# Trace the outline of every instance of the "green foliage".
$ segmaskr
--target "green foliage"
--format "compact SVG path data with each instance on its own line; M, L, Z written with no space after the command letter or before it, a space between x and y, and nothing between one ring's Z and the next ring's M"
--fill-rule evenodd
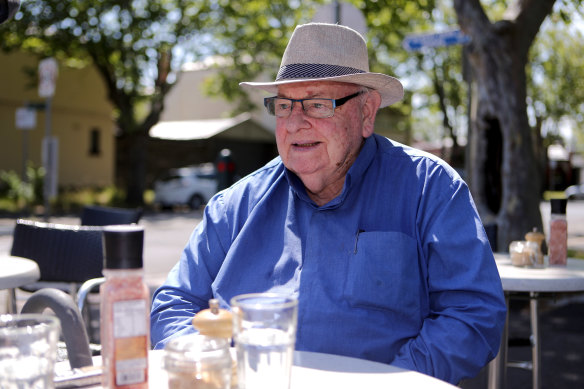
M41 204L43 200L43 183L45 172L44 167L36 167L32 164L28 164L26 170L26 177L24 180L14 171L0 171L0 196L1 196L13 202L19 207L26 207Z
M366 16L369 28L370 54L373 70L394 75L406 82L406 88L414 94L411 104L411 118L417 139L431 140L446 137L452 138L457 145L459 138L466 135L466 122L465 118L466 104L466 86L462 78L462 59L460 46L434 48L411 53L402 48L401 44L406 35L427 33L450 30L457 27L456 17L449 3L430 1L413 2L405 1L390 2L386 1L360 1L359 5ZM396 105L403 110L406 103Z
M530 66L528 70L528 75L531 80L528 87L530 111L536 121L542 123L542 131L547 134L559 134L558 129L562 120L569 117L575 128L584 128L584 56L575 54L584 52L584 34L582 30L571 28L560 16L555 16L544 26L534 45L530 54Z
M61 188L57 197L53 205L53 209L58 213L79 213L84 205L91 205L93 204L105 206L114 206L125 207L126 203L124 202L125 192L113 186L106 187L83 187Z
M22 179L15 171L0 171L0 211L17 212L25 210L31 211L34 207L43 205L43 192L45 171L43 167L35 167L32 163L27 166L26 173L26 179ZM106 187L82 187L60 188L58 195L51 203L52 210L57 213L78 213L84 205L95 204L107 206L126 206L124 200L125 192L113 186Z
M238 86L238 82L254 80L261 74L274 78L279 67L280 61L289 37L297 24L309 22L314 10L322 1L314 0L295 1L283 0L266 1L262 0L233 0L218 2L209 15L212 33L219 49L216 53L229 59L229 63L222 65L217 75L208 79L205 85L206 91L213 96L222 96L228 100L239 102L238 112L249 111L252 106L246 95L246 91Z
M1 189L1 195L15 202L19 202L24 201L28 202L32 197L32 193L31 186L27 185L23 182L18 174L14 171L0 171Z

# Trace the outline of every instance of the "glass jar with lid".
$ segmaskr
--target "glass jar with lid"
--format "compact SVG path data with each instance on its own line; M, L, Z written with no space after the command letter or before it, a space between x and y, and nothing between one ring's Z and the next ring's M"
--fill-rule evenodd
M231 385L232 362L229 342L226 338L211 337L199 334L190 334L173 339L165 346L164 359L164 368L168 375L168 389L229 389Z

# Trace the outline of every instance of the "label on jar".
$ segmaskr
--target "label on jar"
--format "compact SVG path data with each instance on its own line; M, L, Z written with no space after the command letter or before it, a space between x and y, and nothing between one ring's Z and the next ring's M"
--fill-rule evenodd
M133 300L118 301L113 304L113 325L115 365L115 377L117 385L126 385L144 382L148 378L146 373L148 353L147 332L148 334L147 324L145 320L147 305L145 300L141 299Z

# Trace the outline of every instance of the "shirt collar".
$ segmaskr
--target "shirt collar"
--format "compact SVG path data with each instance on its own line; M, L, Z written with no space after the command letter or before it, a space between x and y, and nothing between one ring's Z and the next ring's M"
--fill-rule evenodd
M304 185L298 176L286 168L286 178L294 193L302 200L308 203L314 208L327 209L331 209L339 207L344 201L352 187L359 182L375 157L375 151L377 143L375 136L371 136L365 139L364 144L357 158L349 170L346 176L344 185L341 194L322 207L318 207L307 194Z

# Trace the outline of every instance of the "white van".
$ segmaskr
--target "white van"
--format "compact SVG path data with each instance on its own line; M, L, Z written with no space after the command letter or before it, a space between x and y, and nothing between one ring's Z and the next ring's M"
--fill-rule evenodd
M217 193L217 173L213 162L199 165L184 167L170 170L167 175L156 181L154 185L155 196L154 203L164 208L168 208L177 205L187 205L193 209L199 209L202 205L207 203L214 194Z

